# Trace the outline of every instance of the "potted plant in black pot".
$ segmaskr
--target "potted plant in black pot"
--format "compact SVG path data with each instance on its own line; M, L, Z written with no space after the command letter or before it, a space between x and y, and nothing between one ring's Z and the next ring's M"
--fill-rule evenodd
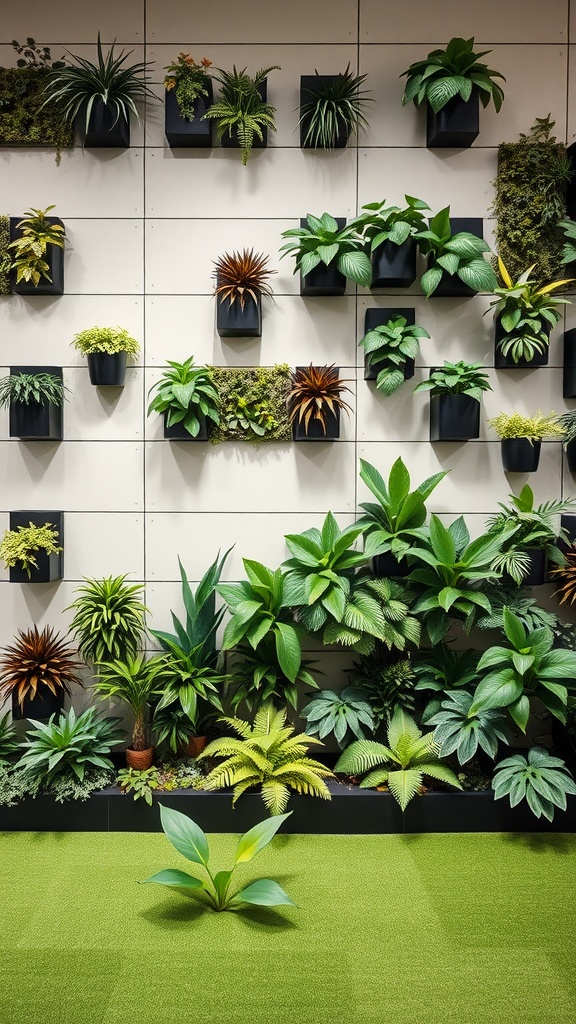
M372 275L370 260L365 251L365 244L356 224L352 222L347 225L344 218L334 218L326 212L319 218L310 214L302 220L299 228L291 228L282 232L282 237L290 239L279 249L283 256L290 254L295 256L294 273L301 271L300 294L306 296L344 295L347 277L364 287L369 287Z
M361 88L366 79L366 75L354 75L349 64L344 72L333 75L320 75L316 70L314 75L302 75L300 81L300 117L297 126L300 130L300 148L317 148L327 150L345 147L352 133L369 126L362 108L365 104L372 101Z
M267 280L270 275L277 272L266 267L269 257L245 248L241 253L235 251L231 254L226 253L214 262L216 284L214 292L217 298L216 317L217 330L220 337L260 337L262 330L262 317L261 300L263 295L268 297L272 296L272 290Z
M482 220L478 218L450 218L450 207L446 207L430 220L428 229L416 232L419 249L428 260L428 268L421 278L421 287L427 298L432 295L452 297L472 296L479 291L493 292L496 286L496 276L491 266L483 256L491 250L485 241L476 233L482 229Z
M276 65L261 69L252 77L246 73L246 67L239 72L234 64L232 72L218 68L214 70L213 77L221 86L221 93L217 100L208 109L203 118L215 119L217 137L223 147L240 148L242 163L246 165L253 148L266 148L268 129L276 131L275 118L276 108L267 102L267 77L272 70L280 69Z
M414 375L414 361L419 349L420 338L430 338L428 331L414 324L414 310L411 311L411 324L400 310L396 311L399 315L384 319L390 311L366 310L365 322L369 322L368 313L380 314L384 312L381 323L376 323L369 327L359 343L365 349L365 364L364 379L375 380L377 389L387 396L395 392L405 380L411 379Z
M136 357L141 349L138 343L126 330L120 327L115 328L95 326L84 330L75 335L72 343L75 348L87 357L91 385L123 387L125 380L127 356Z
M572 474L576 473L576 410L572 410L557 417L557 422L564 434L564 446L568 468Z
M550 330L561 320L560 306L570 304L570 300L551 295L551 292L569 283L574 279L567 279L556 281L542 287L529 278L536 264L530 267L513 283L502 259L498 256L498 266L503 285L495 289L496 300L490 304L496 316L495 327L495 368L524 368L548 364Z
M73 684L83 686L78 674L81 664L75 657L75 653L70 646L53 628L46 626L40 632L35 624L30 630L19 630L13 645L5 647L0 653L0 702L11 697L13 718L47 718L61 710L65 696L71 697Z
M503 467L506 472L517 472L526 473L536 471L538 467L542 440L546 438L553 440L564 440L564 430L559 424L555 413L543 414L539 410L532 418L515 412L510 414L502 413L488 422L494 429L501 441L501 450Z
M402 209L396 206L385 207L385 201L366 204L362 207L363 212L351 223L356 226L367 244L372 265L372 273L371 288L409 287L416 279L417 242L415 237L418 232L426 229L423 211L431 210L429 206L419 199L405 195L406 207Z
M479 134L479 102L486 108L492 99L497 113L501 108L504 97L503 89L494 79L506 80L503 75L478 60L492 51L473 52L474 38L466 39L453 37L444 49L432 50L425 59L413 63L401 76L407 79L401 104L405 105L412 101L418 106L425 101L427 105L427 148L470 147Z
M213 101L213 85L208 70L212 62L203 57L199 65L189 53L180 52L176 60L164 68L167 73L164 79L164 85L166 90L165 105L165 134L171 148L194 147L211 147L211 123L203 118Z
M140 122L140 116L136 104L147 99L158 100L148 84L149 79L144 76L151 63L145 61L126 66L125 62L133 51L121 51L117 57L114 52L115 40L104 57L100 36L98 32L96 64L80 56L69 54L76 64L68 64L50 73L46 88L47 98L44 105L57 104L68 122L77 124L84 147L127 148L130 144L130 113Z
M509 494L510 505L499 502L500 511L486 519L487 531L498 535L506 534L502 549L492 563L492 568L501 571L518 585L532 586L545 584L547 576L548 562L563 566L565 559L558 546L558 541L565 544L569 539L567 530L557 524L559 516L574 509L576 499L554 500L534 506L534 495L530 486L526 483L518 496Z
M60 511L10 511L10 528L6 530L0 543L0 558L10 570L10 583L48 583L63 579L63 523L64 513Z
M194 366L194 358L190 357L182 364L167 360L169 369L165 369L161 378L149 391L149 396L154 392L154 396L148 407L147 415L154 411L164 414L164 437L173 440L208 440L208 419L217 425L220 421L219 398L208 368Z
M12 366L10 370L10 375L0 379L0 408L9 406L9 428L11 437L18 437L24 440L62 440L62 415L65 392L61 367L50 366Z
M445 361L443 367L430 370L429 380L416 385L415 392L430 391L430 441L457 441L479 438L480 416L480 403L482 392L492 389L483 366L476 363L471 364L460 362L453 364Z
M10 268L15 274L15 282L14 291L20 295L54 295L59 296L64 294L64 247L65 231L63 223L59 218L48 216L50 210L55 209L53 204L42 210L33 208L25 213L22 219L10 218L10 236L12 240L7 248L15 250L15 256Z
M297 367L292 374L288 405L289 419L293 426L293 436L296 441L336 440L339 436L341 410L350 410L350 407L341 396L342 392L350 390L339 376L339 368L333 366Z

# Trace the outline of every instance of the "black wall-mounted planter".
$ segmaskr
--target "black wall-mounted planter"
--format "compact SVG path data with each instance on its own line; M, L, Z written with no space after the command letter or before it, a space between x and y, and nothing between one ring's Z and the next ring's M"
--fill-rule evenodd
M197 441L208 441L208 425L206 419L202 416L200 423L199 433L194 437L187 431L181 422L167 427L167 413L164 413L164 438L170 440L180 440L192 442Z
M318 87L324 85L330 85L337 81L338 75L316 75L303 75L300 79L300 114L302 117L302 108L304 105L315 101L318 95ZM305 138L309 127L310 121L310 117L305 117L300 124L300 147L304 149L318 148L323 149L323 147L314 147L310 142L306 143ZM333 145L328 149L341 149L346 147L349 139L350 133L344 130L340 130Z
M375 249L371 256L372 274L371 289L396 287L405 288L410 286L414 283L416 276L417 242L412 238L408 238L403 244L397 245L389 240L384 242Z
M85 132L85 115L84 111L77 119L77 126L85 148L128 148L130 144L130 126L129 121L122 113L115 122L115 112L100 99L96 99L93 105L88 124L88 128Z
M568 546L576 542L576 515L574 514L564 513L566 514L561 514L560 521L561 528L566 531L568 538L568 544L564 543L560 543L559 546L564 553Z
M328 411L326 417L326 432L322 429L322 425L319 420L315 419L311 420L306 431L303 423L293 422L293 438L296 442L319 441L334 441L338 439L340 435L340 418L339 409L333 413Z
M479 135L479 93L474 89L471 96L467 102L459 96L453 98L436 114L428 102L427 106L426 143L427 148L469 148Z
M37 286L31 282L21 281L16 284L16 271L10 271L14 282L13 290L17 294L23 296L60 296L64 294L64 249L58 245L48 244L45 259L48 264L48 273L51 281L42 276ZM24 218L10 217L10 240L13 241L22 236L22 231L15 226ZM48 224L57 224L64 227L62 219L53 217L46 217Z
M478 294L476 290L472 288L459 278L457 274L451 275L444 273L439 285L430 297L453 297L457 298L470 297ZM451 231L453 235L462 232L469 232L483 239L483 218L450 218Z
M202 120L208 108L213 102L213 82L208 78L206 85L207 96L201 95L194 101L194 116L191 121L181 117L174 88L165 92L165 134L170 148L209 148L212 144L212 125L210 119Z
M39 551L34 555L38 564L37 570L32 566L30 578L23 568L17 566L9 568L9 578L11 583L49 583L57 581L63 578L63 551L49 556L45 551ZM9 519L10 530L17 530L18 526L28 527L30 523L40 527L47 523L57 530L58 536L56 543L60 546L64 547L64 513L60 511L19 510L10 512Z
M572 143L567 149L567 157L571 166L572 173L566 187L566 200L567 216L572 219L576 219L576 143Z
M510 438L501 440L501 452L503 468L506 472L525 473L535 472L538 467L540 456L541 444L539 440L531 442L526 438Z
M61 440L63 435L63 408L50 402L45 405L35 402L27 404L19 402L11 402L9 410L9 431L11 437L17 437L23 440ZM53 366L10 366L10 375L44 373L53 375L62 380L63 373L61 367Z
M527 573L522 580L522 585L527 586L539 586L546 583L548 564L547 555L545 550L536 548L530 548L526 550L530 557L530 567Z
M337 269L336 262L328 265L321 263L305 276L300 274L300 295L309 297L320 296L340 296L345 293L346 285L346 277ZM346 226L346 218L335 218L339 231ZM307 227L306 218L300 218L300 227Z
M230 135L230 129L227 128L220 140L221 147L237 149L241 148L236 133ZM264 125L261 129L263 137L261 141L255 133L252 146L253 149L262 149L267 147L268 129ZM264 80L257 89L263 102L267 102L267 80Z
M364 323L364 335L378 326L387 324L391 320L401 316L405 318L408 325L414 326L415 322L415 309L411 307L388 307L378 308L372 307L366 309ZM368 361L368 353L364 352L364 380L376 380L383 363L378 363L370 365ZM407 358L404 370L404 380L413 379L415 366L414 359Z
M256 303L249 295L245 301L243 309L238 298L232 304L228 298L221 301L220 296L216 295L216 325L219 336L224 338L247 337L261 337L262 331L261 295Z
M109 386L120 387L124 386L125 381L127 357L126 351L114 353L97 352L88 354L87 359L90 383L95 386Z
M563 343L563 398L576 398L576 329L573 328L565 332Z
M568 468L571 474L576 474L576 439L573 439L565 444L565 449Z
M516 363L510 354L505 355L500 348L499 343L508 336L502 325L500 317L495 317L495 327L494 364L496 369L525 369L536 368L540 366L548 365L549 357L549 347L548 345L543 353L537 353L530 359L520 358ZM551 325L547 325L547 333L549 334Z
M479 438L480 426L480 402L471 396L464 394L430 395L430 441L462 441Z
M18 702L15 691L13 692L11 705L12 709L12 717L14 721L26 719L47 719L53 714L58 715L61 711L63 707L63 692L54 695L48 688L43 686L34 698L25 698L22 709Z
M373 575L380 578L397 577L405 577L409 571L408 558L403 558L399 560L389 551L371 558L371 567Z

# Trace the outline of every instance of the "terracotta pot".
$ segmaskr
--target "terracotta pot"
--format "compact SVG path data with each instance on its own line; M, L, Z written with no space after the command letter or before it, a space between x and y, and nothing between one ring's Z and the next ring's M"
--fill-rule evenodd
M126 759L128 767L140 770L145 770L151 767L154 755L154 747L151 746L143 750L134 750L131 748L126 748Z
M203 736L190 736L187 743L185 746L184 750L187 755L193 758L197 757L204 749L207 743L207 738L204 734Z

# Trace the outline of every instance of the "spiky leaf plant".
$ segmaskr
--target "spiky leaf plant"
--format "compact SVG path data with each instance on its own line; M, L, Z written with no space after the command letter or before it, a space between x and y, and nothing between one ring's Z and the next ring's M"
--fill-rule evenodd
M212 77L221 84L221 93L219 99L211 105L203 118L214 118L216 122L216 133L220 141L227 131L232 138L236 137L240 146L242 157L242 163L246 165L256 137L263 142L263 128L276 131L275 118L276 108L262 99L259 88L272 70L281 69L277 66L272 66L259 70L253 78L246 73L246 67L239 72L234 64L232 72L217 68Z
M543 353L548 349L550 329L557 324L561 317L560 306L570 304L570 300L551 295L551 292L572 282L573 278L558 280L541 287L529 277L537 264L534 263L514 281L511 277L501 257L498 255L498 268L503 285L495 289L494 293L497 297L490 305L499 318L506 335L497 344L503 355L510 355L516 364L522 358L529 360L539 353Z
M323 744L306 734L293 735L294 727L286 724L286 710L277 710L267 704L256 713L253 726L239 718L221 718L223 722L234 730L241 738L227 737L215 740L207 746L198 759L220 757L225 759L209 772L203 788L213 791L228 786L233 787L233 805L247 789L260 785L262 798L271 815L282 814L285 810L291 790L330 800L330 793L323 779L332 777L332 772L323 765L307 756L307 749L310 744Z
M220 297L221 302L228 300L231 306L238 298L240 309L244 309L247 298L251 298L256 304L260 295L272 296L272 288L267 280L268 276L278 272L265 267L270 257L260 253L255 253L253 248L249 249L244 248L241 253L233 250L232 254L226 253L214 261L216 282L214 294Z
M359 658L348 673L348 678L353 686L361 688L365 693L372 712L376 729L391 718L397 706L402 707L407 713L413 713L415 706L415 676L411 661L405 657L398 660L393 660L389 648L382 642L377 642L372 652Z
M293 371L291 379L291 389L288 400L289 422L303 424L306 433L312 421L318 421L326 435L329 414L336 414L337 410L353 411L341 396L343 391L350 391L343 381L334 365L314 367L311 363L309 367L298 367Z
M311 96L310 100L302 104L297 127L303 126L304 131L303 144L312 148L331 149L336 147L339 137L348 138L353 131L357 132L360 127L368 128L368 122L363 111L364 105L372 100L361 87L365 82L367 74L354 75L349 64L344 72L324 78L315 70L317 80L308 91Z
M141 584L127 584L126 574L116 577L107 577L100 580L85 578L85 585L75 590L79 597L64 610L75 609L76 613L69 628L78 642L80 654L87 660L97 662L125 659L136 654L141 645L145 631L144 614L147 609L140 599L143 589Z
M388 746L372 740L359 740L351 744L341 755L335 767L335 771L354 775L368 773L360 783L361 788L378 787L385 784L404 812L408 803L421 789L425 775L462 789L461 785L453 771L439 760L439 747L435 741L433 732L423 735L413 719L402 709L398 708L391 719L387 733Z
M22 710L26 699L33 699L36 695L43 696L48 691L55 696L63 695L72 696L72 684L83 686L78 674L81 664L74 656L74 652L68 643L51 627L46 626L40 631L35 624L30 630L19 630L14 644L6 647L0 652L0 702L14 696Z
M35 729L30 730L23 745L25 751L16 767L44 786L49 786L55 777L72 776L82 781L88 767L114 770L113 762L106 756L110 751L111 747L122 739L123 730L118 728L118 718L98 718L95 707L91 706L77 718L73 707L66 713L62 712L56 722L54 714L47 723L30 720Z
M0 720L0 768L11 765L12 761L12 755L16 753L20 748L20 741L17 735L12 722L10 720L10 712L7 712Z
M565 564L550 571L549 575L554 578L557 588L554 592L554 596L558 597L560 605L572 606L576 601L576 548L572 547L565 552Z
M493 779L494 798L498 799L509 795L510 806L514 807L524 799L537 819L543 816L552 822L555 807L565 811L567 806L567 794L576 795L576 785L563 760L550 755L546 749L536 746L529 749L527 758L520 754L516 754L502 761L497 765Z
M65 389L61 377L51 373L31 373L20 372L0 378L0 408L8 407L12 403L20 403L27 406L33 403L37 403L44 406L50 403L58 407L63 406Z

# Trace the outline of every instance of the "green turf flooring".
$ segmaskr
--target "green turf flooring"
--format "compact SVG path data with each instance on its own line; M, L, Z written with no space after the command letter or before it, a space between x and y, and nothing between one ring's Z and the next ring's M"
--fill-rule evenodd
M278 879L300 907L215 914L178 891L136 884L163 867L187 867L162 834L0 834L0 1024L332 1024L576 1024L576 835L279 836L254 862L238 870L239 881L265 875ZM211 836L213 859L220 867L229 866L234 836Z

